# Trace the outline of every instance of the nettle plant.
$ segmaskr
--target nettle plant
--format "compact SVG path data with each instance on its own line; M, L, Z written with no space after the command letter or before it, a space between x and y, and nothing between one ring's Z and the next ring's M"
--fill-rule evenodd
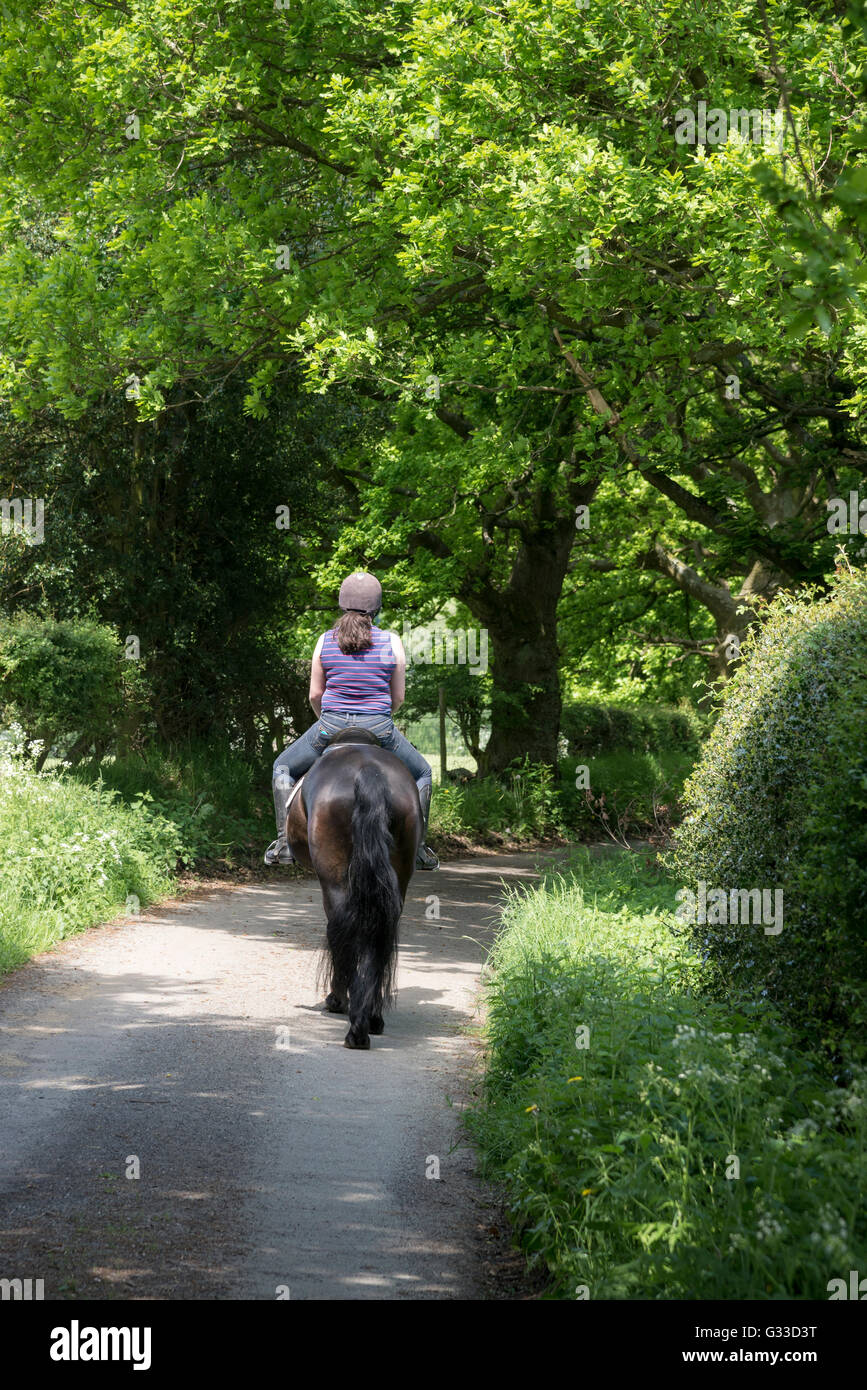
M867 1011L867 748L863 735L867 706L867 572L838 572L827 595L778 596L745 645L742 664L722 694L718 722L685 789L685 817L675 836L671 864L684 886L696 891L700 883L728 890L764 888L783 891L784 925L779 935L768 935L754 925L690 925L697 946L715 963L721 987L748 997L774 1000L802 1037L818 1041L839 1055L863 1051L859 1036Z

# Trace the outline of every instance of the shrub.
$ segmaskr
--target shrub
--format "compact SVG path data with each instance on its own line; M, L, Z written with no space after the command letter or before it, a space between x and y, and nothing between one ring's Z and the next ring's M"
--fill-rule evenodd
M685 780L694 765L694 755L681 751L642 753L614 750L590 758L586 764L589 786L586 791L574 790L579 764L570 759L561 763L562 795L571 823L583 829L606 829L625 837L650 832L655 836L666 836L680 813L680 798Z
M270 763L264 759L257 765L229 746L225 738L169 744L154 742L137 752L97 762L83 763L70 775L85 783L96 783L119 793L125 802L146 804L151 813L174 823L186 846L184 860L246 857L252 850L258 863L263 835L273 839L270 788Z
M649 753L674 750L696 754L706 731L704 719L692 708L648 704L632 705L585 700L572 702L564 706L561 718L561 734L566 739L569 753L578 759L613 750Z
M501 778L487 777L460 784L441 784L436 789L432 805L432 829L438 834L475 836L506 835L520 839L565 834L569 822L550 768L526 761Z
M575 760L567 759L560 763L560 778L556 782L549 768L525 760L499 778L488 777L438 785L433 798L431 827L434 833L467 837L507 835L521 840L552 836L591 835L596 839L606 830L632 835L659 829L678 810L680 789L693 761L689 755L677 752L637 756L619 751L595 756L589 764L589 792L575 788Z
M19 723L30 741L43 744L37 765L41 767L56 739L68 739L72 734L95 742L114 733L122 699L120 644L112 629L93 621L52 621L25 613L0 621L0 715L5 723Z
M805 1038L819 1028L822 1042L836 1052L865 1047L859 1036L867 1022L867 710L867 573L839 574L829 596L778 597L743 649L743 661L722 694L719 720L685 791L685 817L676 836L672 864L685 886L696 893L702 880L709 888L782 890L783 926L779 934L722 920L689 928L718 967L718 984L745 997L772 999Z

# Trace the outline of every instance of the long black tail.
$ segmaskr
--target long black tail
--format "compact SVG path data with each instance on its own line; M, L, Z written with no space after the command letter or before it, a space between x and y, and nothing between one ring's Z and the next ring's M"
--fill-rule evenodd
M352 982L350 989L350 1015L359 1018L365 1031L371 1016L380 1016L384 1007L393 1001L398 948L398 923L403 909L397 876L389 858L394 841L390 832L391 802L386 776L373 764L365 764L356 776L352 829L353 848L348 873L348 892L343 906L329 921L328 934L334 978Z

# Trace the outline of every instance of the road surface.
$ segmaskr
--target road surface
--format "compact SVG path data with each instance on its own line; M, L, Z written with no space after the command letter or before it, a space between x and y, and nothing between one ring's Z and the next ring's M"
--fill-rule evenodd
M477 1016L479 974L495 926L503 883L531 882L542 855L510 855L465 859L413 877L402 924L398 1003L368 1053L344 1049L345 1018L323 1013L315 977L325 921L317 882L281 876L233 889L221 887L62 943L0 984L0 1278L44 1279L45 1299L448 1299L481 1297L482 1229L492 1206L474 1178L472 1154L459 1132L459 1115L478 1065L466 1028Z

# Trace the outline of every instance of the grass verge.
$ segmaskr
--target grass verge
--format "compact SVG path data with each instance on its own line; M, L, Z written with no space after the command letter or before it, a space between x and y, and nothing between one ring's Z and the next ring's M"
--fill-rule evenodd
M704 965L681 936L672 930L675 886L657 866L628 853L596 861L584 851L570 872L512 897L490 959L487 1066L482 1098L468 1118L486 1176L501 1181L516 1234L532 1264L548 1273L547 1297L603 1299L828 1299L828 1281L867 1267L867 1219L863 1199L867 1076L857 1071L847 1088L835 1086L822 1055L800 1052L770 1007L736 1011L703 995Z
M177 826L142 803L124 804L116 794L100 786L86 786L70 778L47 773L37 774L10 758L0 758L0 972L12 969L66 937L133 907L128 901L133 894L142 906L169 892L182 845Z

